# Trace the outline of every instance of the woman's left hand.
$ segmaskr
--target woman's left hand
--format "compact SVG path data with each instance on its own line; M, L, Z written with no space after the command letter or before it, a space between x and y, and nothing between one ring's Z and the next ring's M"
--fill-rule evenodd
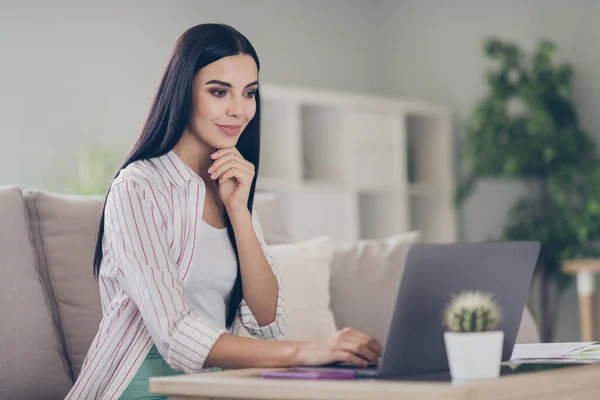
M231 214L243 210L247 210L247 204L251 187L255 172L255 166L251 163L245 160L236 148L230 148L220 149L211 155L214 161L208 172L213 180L218 180L219 195L228 213Z

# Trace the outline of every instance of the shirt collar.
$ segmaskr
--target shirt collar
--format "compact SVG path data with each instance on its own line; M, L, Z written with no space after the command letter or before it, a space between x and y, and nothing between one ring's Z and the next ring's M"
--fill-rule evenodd
M157 157L157 166L166 177L173 183L178 186L182 185L197 176L195 172L180 159L172 149L171 151L161 156Z

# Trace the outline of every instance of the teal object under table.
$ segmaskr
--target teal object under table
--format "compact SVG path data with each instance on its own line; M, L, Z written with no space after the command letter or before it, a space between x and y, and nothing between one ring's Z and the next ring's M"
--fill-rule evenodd
M160 376L164 376L183 375L185 372L173 370L160 354L155 346L153 346L130 383L121 396L119 400L166 400L167 396L149 393L149 378Z

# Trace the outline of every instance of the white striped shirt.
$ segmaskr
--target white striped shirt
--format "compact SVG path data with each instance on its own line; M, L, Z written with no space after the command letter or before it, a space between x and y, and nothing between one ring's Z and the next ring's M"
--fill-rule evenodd
M101 323L84 361L80 374L66 399L118 399L139 368L154 343L171 368L189 373L201 372L210 349L225 329L213 326L195 315L194 310L186 301L184 293L196 255L196 236L201 226L206 188L202 179L172 151L162 156L134 162L125 168L113 182L106 201L103 243L103 257L99 279L103 316ZM260 327L244 299L239 307L235 325L227 331L232 334L240 324L253 336L265 339L278 339L283 337L287 321L288 307L284 299L279 275L272 259L267 254L267 259L279 283L276 318L272 324ZM253 211L253 227L261 246L265 250L264 236L257 217Z

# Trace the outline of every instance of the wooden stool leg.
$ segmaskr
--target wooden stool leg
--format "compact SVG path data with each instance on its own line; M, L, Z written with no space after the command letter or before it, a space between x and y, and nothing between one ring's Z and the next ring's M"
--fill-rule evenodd
M595 307L595 289L593 272L588 271L582 271L577 273L577 289L579 301L580 315L581 339L585 342L595 341L596 334Z

